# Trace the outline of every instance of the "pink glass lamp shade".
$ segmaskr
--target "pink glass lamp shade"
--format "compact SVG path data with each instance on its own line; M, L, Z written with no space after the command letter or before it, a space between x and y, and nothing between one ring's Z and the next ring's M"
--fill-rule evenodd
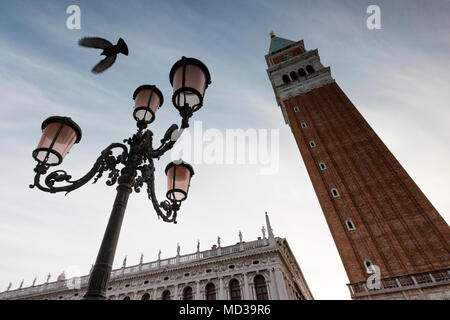
M82 134L80 127L72 120L68 117L52 116L45 120L42 124L42 129L43 131L42 136L37 147L32 154L33 158L40 163L50 166L54 166L59 165L74 143L78 143L80 141Z
M168 190L166 195L169 200L176 201L184 201L187 197L189 187L191 178L194 174L194 171L191 165L181 160L177 160L168 164L165 170L168 180Z
M172 100L174 105L177 109L187 106L191 108L193 113L202 107L204 95L207 87L211 82L211 77L207 67L198 59L182 57L179 61L175 63L170 72L169 79L174 91Z
M133 115L136 121L142 121L148 124L154 121L156 112L158 108L160 108L163 103L163 96L160 90L156 86L152 85L142 85L136 89L133 95L133 99L135 100L134 112Z

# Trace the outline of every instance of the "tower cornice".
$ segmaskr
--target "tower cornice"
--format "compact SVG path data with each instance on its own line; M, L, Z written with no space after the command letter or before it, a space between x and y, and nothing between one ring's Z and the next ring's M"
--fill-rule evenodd
M318 49L314 49L305 52L299 55L293 57L277 64L272 65L267 68L267 72L270 74L272 72L288 67L301 61L305 63L306 63L309 58L315 57L320 58L319 56ZM267 55L266 57L270 56L271 55Z

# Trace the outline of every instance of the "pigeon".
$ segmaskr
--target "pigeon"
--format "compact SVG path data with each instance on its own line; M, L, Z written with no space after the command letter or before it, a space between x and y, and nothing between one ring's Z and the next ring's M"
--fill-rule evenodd
M107 56L92 68L92 72L96 74L100 73L104 71L110 67L115 61L117 57L117 54L121 53L128 56L128 49L127 45L123 39L120 37L116 45L113 45L112 43L105 39L97 37L87 37L80 39L78 43L80 46L99 49L104 49L100 55Z

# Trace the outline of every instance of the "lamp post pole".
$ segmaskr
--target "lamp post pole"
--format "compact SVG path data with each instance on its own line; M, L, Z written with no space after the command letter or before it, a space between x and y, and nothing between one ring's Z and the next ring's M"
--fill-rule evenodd
M125 212L129 196L132 191L134 180L127 175L123 175L118 180L119 185L117 188L117 192L110 217L105 232L94 266L89 279L88 288L83 298L89 300L101 300L106 299L106 287L110 277L116 249Z
M182 119L180 129L174 124L168 128L158 148L153 148L153 132L145 128L154 121L156 112L163 103L162 93L153 85L145 85L138 87L133 95L135 102L133 115L137 123L138 131L131 137L123 141L130 146L120 143L113 143L103 150L91 170L78 180L72 180L72 176L63 170L57 170L47 174L49 168L60 164L70 148L81 140L81 128L69 118L56 116L46 119L42 125L43 134L38 146L33 152L33 156L38 163L35 169L34 183L29 188L36 188L49 193L63 192L68 193L79 188L94 178L94 184L105 172L109 172L106 184L111 186L118 182L117 192L111 213L95 263L90 275L88 286L84 299L89 300L106 300L106 288L110 277L116 249L129 196L133 190L138 193L145 184L148 197L159 218L166 222L175 222L181 204L187 197L191 178L194 174L192 167L181 160L169 163L165 170L168 181L167 201L159 202L156 197L153 159L159 159L162 155L173 147L183 130L189 126L189 118L202 107L205 90L210 83L210 75L206 66L198 59L182 57L170 70L170 80L174 90L172 101L179 112ZM114 149L122 149L119 155L113 154ZM55 186L62 182L66 182L66 186ZM123 166L122 170L117 169L118 164ZM46 175L42 185L41 177Z

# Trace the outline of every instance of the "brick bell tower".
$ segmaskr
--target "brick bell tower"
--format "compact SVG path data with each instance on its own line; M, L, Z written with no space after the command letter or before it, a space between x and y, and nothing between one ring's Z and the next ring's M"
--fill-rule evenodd
M306 51L303 40L297 42L277 37L272 32L269 53L265 56L268 67L267 72L285 121L290 127L299 149L349 279L348 285L352 299L450 299L450 228L437 211L359 112L331 76L330 68L322 65L317 49ZM367 281L369 277L378 281Z

